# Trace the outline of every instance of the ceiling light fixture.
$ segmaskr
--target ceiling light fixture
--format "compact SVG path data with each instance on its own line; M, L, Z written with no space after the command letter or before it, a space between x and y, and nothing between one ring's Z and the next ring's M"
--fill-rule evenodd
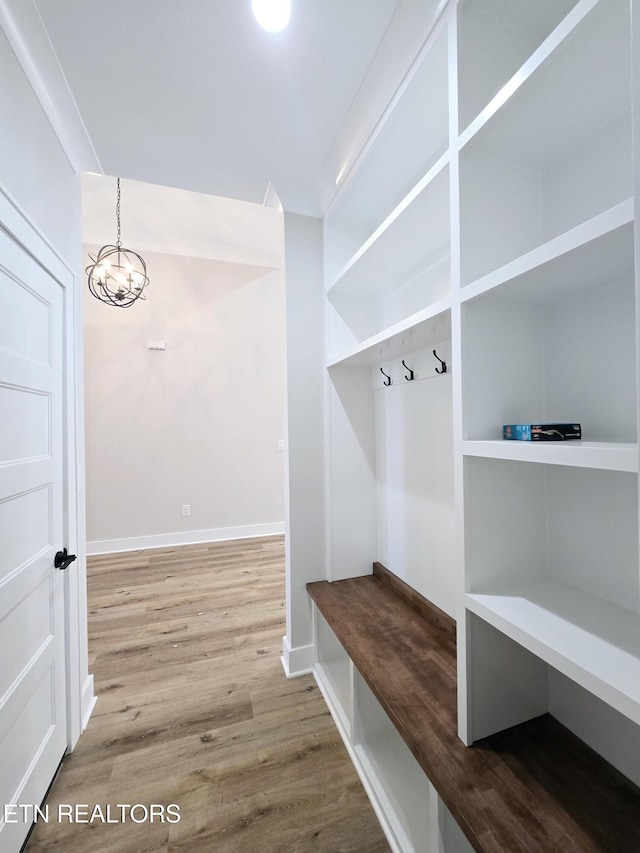
M252 8L255 18L263 29L274 33L282 31L287 25L289 21L291 12L291 4L290 0L252 0Z
M93 296L106 304L118 307L128 307L136 301L145 299L143 292L149 281L146 271L146 264L138 253L122 247L121 239L120 208L120 178L117 178L117 189L116 215L117 223L117 239L115 245L104 245L95 256L88 254L93 263L86 267L89 289Z

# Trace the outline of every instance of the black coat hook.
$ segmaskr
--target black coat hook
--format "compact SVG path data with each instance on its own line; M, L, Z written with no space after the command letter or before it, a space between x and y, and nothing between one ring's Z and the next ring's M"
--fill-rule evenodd
M441 369L435 368L435 372L439 374L443 374L447 372L447 366L445 362L437 356L436 350L434 348L433 353L433 354L440 363L441 363L442 367Z
M383 381L384 386L390 386L391 384L391 379L390 375L386 374L382 368L380 368L380 372L385 376L387 381Z
M404 360L402 360L402 365L409 371L409 375L405 375L405 380L410 381L414 380L414 371L407 366Z

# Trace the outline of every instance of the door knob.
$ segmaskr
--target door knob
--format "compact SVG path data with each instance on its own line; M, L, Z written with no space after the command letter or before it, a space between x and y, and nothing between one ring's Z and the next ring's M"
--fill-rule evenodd
M65 570L72 562L76 560L76 555L69 555L65 546L62 551L58 551L55 556L54 560L54 564L55 568L61 570Z

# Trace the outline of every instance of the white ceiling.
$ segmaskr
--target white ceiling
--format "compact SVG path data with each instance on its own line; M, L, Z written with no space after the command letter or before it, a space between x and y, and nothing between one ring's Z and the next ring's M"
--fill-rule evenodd
M262 204L270 181L287 209L318 215L328 188L319 186L331 151L400 0L292 0L291 24L283 33L269 34L260 29L252 16L250 0L34 0L104 173Z

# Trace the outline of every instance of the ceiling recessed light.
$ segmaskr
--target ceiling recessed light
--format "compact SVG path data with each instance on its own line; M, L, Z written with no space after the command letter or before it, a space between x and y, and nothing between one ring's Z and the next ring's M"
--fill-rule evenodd
M290 18L291 8L291 4L290 0L252 0L252 6L253 12L260 26L264 29L270 32L281 32L287 25Z

